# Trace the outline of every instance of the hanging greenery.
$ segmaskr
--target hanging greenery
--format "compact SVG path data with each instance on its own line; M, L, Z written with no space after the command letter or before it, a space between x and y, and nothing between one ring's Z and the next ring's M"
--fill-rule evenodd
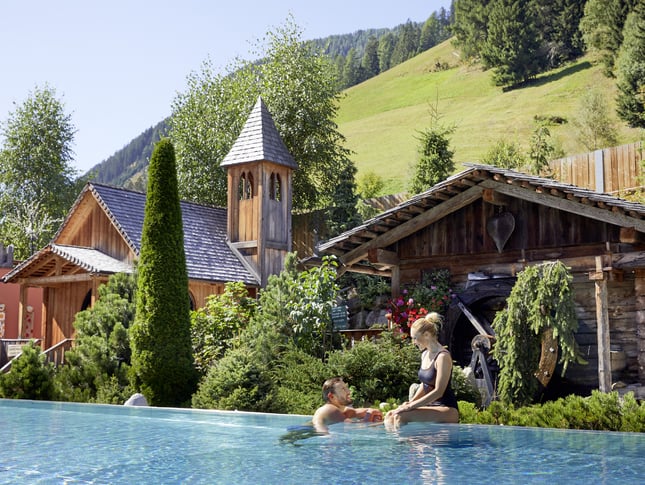
M528 267L520 273L507 301L507 307L496 315L492 326L497 334L493 354L500 367L498 390L499 398L504 402L525 405L532 403L541 385L535 375L540 357L542 333L551 328L559 347L560 353L559 361L563 366L563 376L570 362L584 363L579 354L574 335L578 327L573 298L572 275L562 262L556 261Z

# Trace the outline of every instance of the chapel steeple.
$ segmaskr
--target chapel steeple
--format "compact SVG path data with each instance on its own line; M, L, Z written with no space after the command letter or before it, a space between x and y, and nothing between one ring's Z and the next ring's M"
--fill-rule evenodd
M278 274L283 268L284 260L292 245L291 213L292 207L292 173L298 166L282 140L271 116L261 97L259 97L235 143L220 165L228 170L228 211L227 232L229 243L258 277L261 286L265 286L270 274Z

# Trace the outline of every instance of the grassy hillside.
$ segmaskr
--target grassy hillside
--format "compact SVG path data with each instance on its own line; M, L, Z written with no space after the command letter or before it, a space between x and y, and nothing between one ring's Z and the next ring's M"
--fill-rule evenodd
M614 117L615 82L603 76L600 68L587 57L541 76L529 86L505 92L492 84L490 72L483 72L479 66L461 65L450 42L446 42L382 74L348 90L341 102L337 121L340 131L347 139L346 146L354 152L353 158L358 168L358 177L370 170L383 178L386 183L383 193L396 193L407 189L411 163L416 160L418 131L430 125L430 106L436 105L441 116L440 123L457 128L451 137L451 147L455 153L454 160L458 170L462 169L462 162L480 161L489 148L502 138L515 142L527 149L531 133L535 126L534 115L564 117L568 123L550 128L553 137L567 155L589 151L577 141L576 130L572 123L579 108L581 95L593 87L603 89ZM640 130L630 129L616 120L620 129L619 144L638 141L642 135ZM447 63L450 69L435 71L436 63Z

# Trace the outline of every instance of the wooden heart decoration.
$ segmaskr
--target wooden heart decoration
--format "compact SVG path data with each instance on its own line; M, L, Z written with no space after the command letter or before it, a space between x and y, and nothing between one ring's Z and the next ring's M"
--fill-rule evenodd
M496 244L499 253L501 253L504 247L514 230L515 226L515 220L513 215L509 212L504 212L489 218L487 225L487 231Z

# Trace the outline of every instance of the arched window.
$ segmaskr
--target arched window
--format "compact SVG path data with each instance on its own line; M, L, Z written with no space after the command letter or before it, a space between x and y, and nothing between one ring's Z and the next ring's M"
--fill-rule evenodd
M248 172L247 175L245 190L245 199L249 199L253 198L254 194L254 183L253 176L251 172Z
M251 172L241 173L240 179L238 185L238 200L248 200L254 197L254 181L253 176Z
M88 310L91 306L92 294L92 290L90 289L86 294L82 303L81 307L81 311Z
M242 173L238 185L238 200L242 200L244 199L246 180L246 178L244 173Z
M281 201L282 196L281 192L282 188L281 183L281 179L280 174L272 173L270 179L270 199L278 201Z

